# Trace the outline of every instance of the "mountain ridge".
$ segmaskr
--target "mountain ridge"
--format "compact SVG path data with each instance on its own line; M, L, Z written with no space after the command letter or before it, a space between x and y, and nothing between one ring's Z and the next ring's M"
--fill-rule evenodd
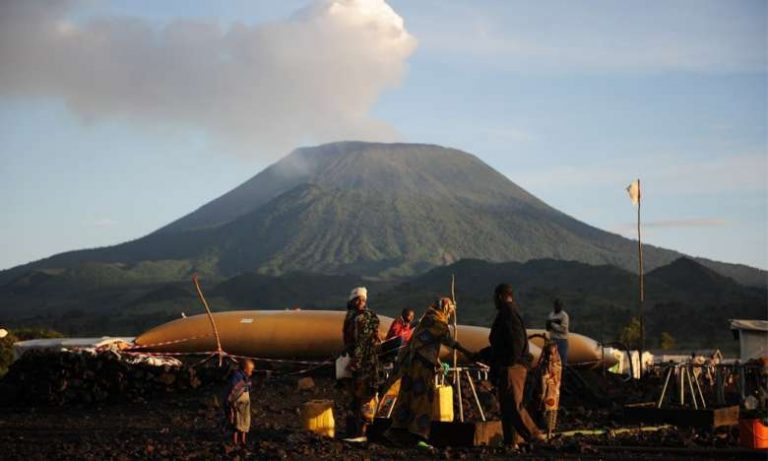
M476 258L496 262L550 258L613 265L635 271L635 242L583 223L545 204L473 155L459 150L426 144L391 144L350 141L297 149L236 188L183 217L142 238L109 247L69 252L0 272L0 285L27 270L58 268L87 261L111 264L171 264L166 273L178 273L178 266L213 277L228 277L247 271L278 274L300 270L332 274L357 273L361 275L389 278L407 277L466 258ZM735 276L742 284L765 285L766 272L700 258L696 260L721 273ZM682 257L678 252L647 245L643 249L648 271Z
M248 309L343 309L350 287L364 285L368 287L371 306L378 314L395 315L404 307L411 307L420 312L437 297L449 294L451 278L455 276L459 318L462 323L489 326L495 313L491 293L498 282L512 283L527 323L532 327L541 327L555 298L562 299L571 317L574 331L608 341L614 339L631 318L639 315L637 275L611 265L598 266L549 259L496 263L474 259L463 259L452 264L434 268L422 274L398 281L370 280L357 275L330 275L302 272L273 275L245 272L223 280L202 279L203 290L213 311ZM0 287L0 313L7 318L6 327L43 326L56 328L70 335L132 335L172 319L203 311L190 280L155 280L152 267L120 265L105 267L92 263L86 263L74 268L30 273ZM647 274L645 307L649 346L658 342L663 331L673 335L680 346L737 348L728 329L729 318L765 318L768 290L742 286L688 259L680 259ZM708 274L701 286L688 283L702 279L702 274Z

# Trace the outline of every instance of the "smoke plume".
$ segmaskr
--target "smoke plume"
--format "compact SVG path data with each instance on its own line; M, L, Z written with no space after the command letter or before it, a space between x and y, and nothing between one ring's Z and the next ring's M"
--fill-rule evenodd
M0 96L44 97L64 100L69 109L86 121L108 119L125 120L147 126L180 126L201 130L215 146L248 155L280 155L295 145L344 139L389 140L396 136L392 127L370 115L370 109L384 90L398 85L404 73L406 60L417 43L404 27L402 19L382 0L317 0L283 21L256 25L239 23L223 26L214 21L206 22L179 20L160 26L138 18L114 17L72 21L78 2L44 2L21 0L0 2Z

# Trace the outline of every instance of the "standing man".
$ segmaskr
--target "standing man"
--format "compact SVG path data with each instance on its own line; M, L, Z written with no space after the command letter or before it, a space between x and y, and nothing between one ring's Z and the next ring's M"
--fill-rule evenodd
M379 383L381 370L378 354L378 347L380 343L379 330L379 318L375 313L367 308L367 289L363 287L357 287L351 291L347 307L347 313L343 327L343 337L346 351L350 354L351 359L348 367L352 375L350 408L350 414L347 424L347 432L350 437L356 437L365 436L368 425L372 423L375 415L375 397Z
M526 378L531 362L526 328L520 315L519 308L514 299L512 286L500 283L495 289L494 298L497 314L492 326L489 338L491 346L493 365L497 371L498 378L497 387L502 416L502 425L505 443L514 446L519 436L527 442L547 440L546 438L531 418L523 402Z
M563 304L559 299L555 299L553 306L553 311L548 315L548 319L546 324L546 328L549 333L550 338L556 343L558 352L561 360L563 370L565 370L568 360L568 355L569 345L568 341L569 327L569 316L563 309Z

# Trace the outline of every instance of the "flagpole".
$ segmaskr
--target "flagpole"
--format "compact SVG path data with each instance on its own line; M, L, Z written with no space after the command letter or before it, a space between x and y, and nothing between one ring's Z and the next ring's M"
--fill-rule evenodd
M638 189L637 224L638 242L639 285L640 315L640 340L639 363L640 376L642 379L643 371L643 359L642 355L645 347L644 295L643 255L642 251L641 230L641 210L642 194L640 184L640 178L637 179Z

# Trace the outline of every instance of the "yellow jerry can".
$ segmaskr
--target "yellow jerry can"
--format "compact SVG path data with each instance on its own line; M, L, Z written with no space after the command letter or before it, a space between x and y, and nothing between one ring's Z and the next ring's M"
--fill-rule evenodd
M320 435L333 438L335 434L335 423L333 413L333 406L334 402L331 400L313 400L307 402L302 405L301 409L302 427L305 429Z
M436 421L451 422L454 420L453 401L453 389L451 385L436 385L435 393L435 397L433 409L433 420Z

